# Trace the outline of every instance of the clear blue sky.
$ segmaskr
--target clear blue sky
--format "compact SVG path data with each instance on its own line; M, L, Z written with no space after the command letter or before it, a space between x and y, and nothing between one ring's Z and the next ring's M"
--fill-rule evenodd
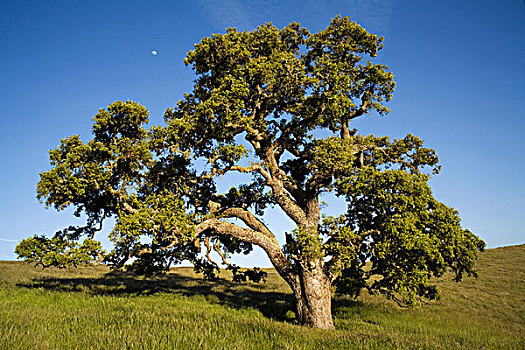
M292 21L302 22L313 33L327 26L331 18L338 14L350 16L370 31L385 36L385 47L378 60L390 66L396 77L397 87L388 117L367 116L354 124L360 132L401 137L410 132L425 139L427 145L436 149L444 170L430 181L435 197L460 211L464 226L482 237L491 248L525 242L525 159L523 152L525 105L525 2L521 0L486 0L400 1L388 0L276 1L272 0L122 1L90 1L0 0L0 151L0 260L15 259L14 248L19 240L33 234L52 234L57 230L76 222L70 211L58 213L39 204L34 195L39 172L49 169L48 150L56 147L60 139L77 133L85 140L90 138L91 117L101 108L116 100L129 99L141 102L151 113L152 124L161 123L163 111L172 106L191 88L193 76L191 70L183 65L183 57L202 37L224 31L227 26L250 30L268 20L281 27ZM266 218L275 229L287 229L291 226L276 212ZM259 252L252 261L244 258L237 260L244 265L269 265Z

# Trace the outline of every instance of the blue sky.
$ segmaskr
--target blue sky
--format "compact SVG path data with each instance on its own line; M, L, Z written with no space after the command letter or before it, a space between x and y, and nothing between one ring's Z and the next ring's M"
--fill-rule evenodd
M152 124L161 123L163 110L173 106L192 85L193 73L183 63L183 57L202 37L224 31L227 26L250 30L269 20L279 27L298 20L313 33L327 26L331 18L338 14L349 16L373 33L385 36L385 46L377 60L390 66L396 77L397 87L388 117L367 116L353 123L360 133L403 137L408 131L426 140L426 145L437 150L444 170L430 181L435 195L441 201L459 210L464 226L482 237L491 248L525 242L523 223L525 200L525 158L523 154L525 103L525 6L524 0L436 1L402 1L386 0L274 1L208 0L186 1L50 1L0 0L0 155L0 260L15 260L14 248L19 240L33 234L50 234L77 221L69 210L59 213L38 203L35 188L40 172L49 169L48 150L56 147L60 139L77 133L85 140L90 138L91 118L98 110L116 100L128 99L139 101L150 110ZM289 229L292 225L279 213L274 211L265 218L276 231ZM246 266L270 264L260 251L252 258L237 258L239 263Z

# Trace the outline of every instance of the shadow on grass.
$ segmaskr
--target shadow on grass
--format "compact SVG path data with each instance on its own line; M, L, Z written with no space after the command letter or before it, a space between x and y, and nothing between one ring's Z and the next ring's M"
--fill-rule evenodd
M294 302L292 294L273 290L263 283L257 284L241 284L222 278L210 281L198 277L186 276L176 273L171 273L150 278L146 278L127 272L114 271L95 277L44 277L35 279L30 282L20 284L16 286L33 289L40 288L64 292L82 292L94 295L134 296L151 295L158 293L169 293L187 296L203 296L210 303L222 304L234 308L252 308L257 309L266 317L280 321L291 320L286 318L286 313L294 308ZM360 303L352 300L335 298L333 302L334 315L338 309L359 307Z
M68 292L82 292L94 295L139 296L144 295L152 295L158 293L170 293L191 296L201 295L210 303L222 304L235 308L256 308L266 317L278 320L284 320L287 311L293 309L293 299L291 294L268 290L264 290L264 283L257 285L240 284L221 278L211 281L196 277L186 276L175 273L149 278L144 278L128 272L114 271L97 277L76 277L72 278L66 277L44 277L35 279L30 282L17 284L20 287L35 289L40 288L57 291Z

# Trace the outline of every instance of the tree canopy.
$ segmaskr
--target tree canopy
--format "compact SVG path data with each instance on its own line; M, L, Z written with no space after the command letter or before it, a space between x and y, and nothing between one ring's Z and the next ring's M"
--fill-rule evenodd
M93 119L93 138L85 143L77 136L67 137L50 154L51 170L41 172L36 195L44 204L59 210L73 206L76 215L87 217L86 226L65 228L50 238L35 236L22 241L16 249L18 256L45 266L64 266L84 264L97 261L147 274L165 271L172 265L187 259L209 278L213 278L220 265L210 257L212 252L233 272L235 280L261 280L265 273L259 269L242 270L228 261L233 253L250 253L254 244L262 248L295 295L297 317L302 323L321 328L333 328L330 303L332 292L357 296L363 288L407 304L416 304L422 299L440 296L430 279L442 276L448 267L455 271L458 282L465 275L475 275L475 259L485 243L462 226L457 211L435 200L428 184L429 177L441 169L435 151L424 147L421 139L410 134L401 139L363 135L350 128L351 120L367 114L385 115L390 111L384 104L390 100L395 87L394 76L388 67L375 61L384 41L346 17L338 17L326 29L313 34L296 22L281 29L267 23L252 31L240 32L233 28L200 40L183 61L196 72L194 88L164 114L165 124L146 129L149 112L137 102L119 101L98 112ZM261 218L268 207L279 207L297 226L285 234L286 243L280 247L275 235ZM346 200L347 210L340 216L322 215L320 195L330 192ZM109 236L115 245L111 252L104 252L94 236L108 217L117 221ZM231 173L239 173L228 190L219 192L218 179Z

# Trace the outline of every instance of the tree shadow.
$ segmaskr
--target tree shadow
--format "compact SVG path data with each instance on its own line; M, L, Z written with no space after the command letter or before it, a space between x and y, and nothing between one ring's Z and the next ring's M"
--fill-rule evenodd
M241 284L222 278L210 281L202 278L187 276L175 273L170 273L165 275L146 278L127 272L114 271L94 277L43 277L31 280L31 282L16 284L20 287L35 289L40 288L56 291L67 292L81 292L93 295L133 296L152 295L158 293L172 293L191 297L199 295L204 297L208 303L222 304L236 309L247 308L253 308L258 310L266 317L281 321L286 320L286 314L289 310L293 310L293 298L290 293L268 290L263 283L259 285L249 284Z

